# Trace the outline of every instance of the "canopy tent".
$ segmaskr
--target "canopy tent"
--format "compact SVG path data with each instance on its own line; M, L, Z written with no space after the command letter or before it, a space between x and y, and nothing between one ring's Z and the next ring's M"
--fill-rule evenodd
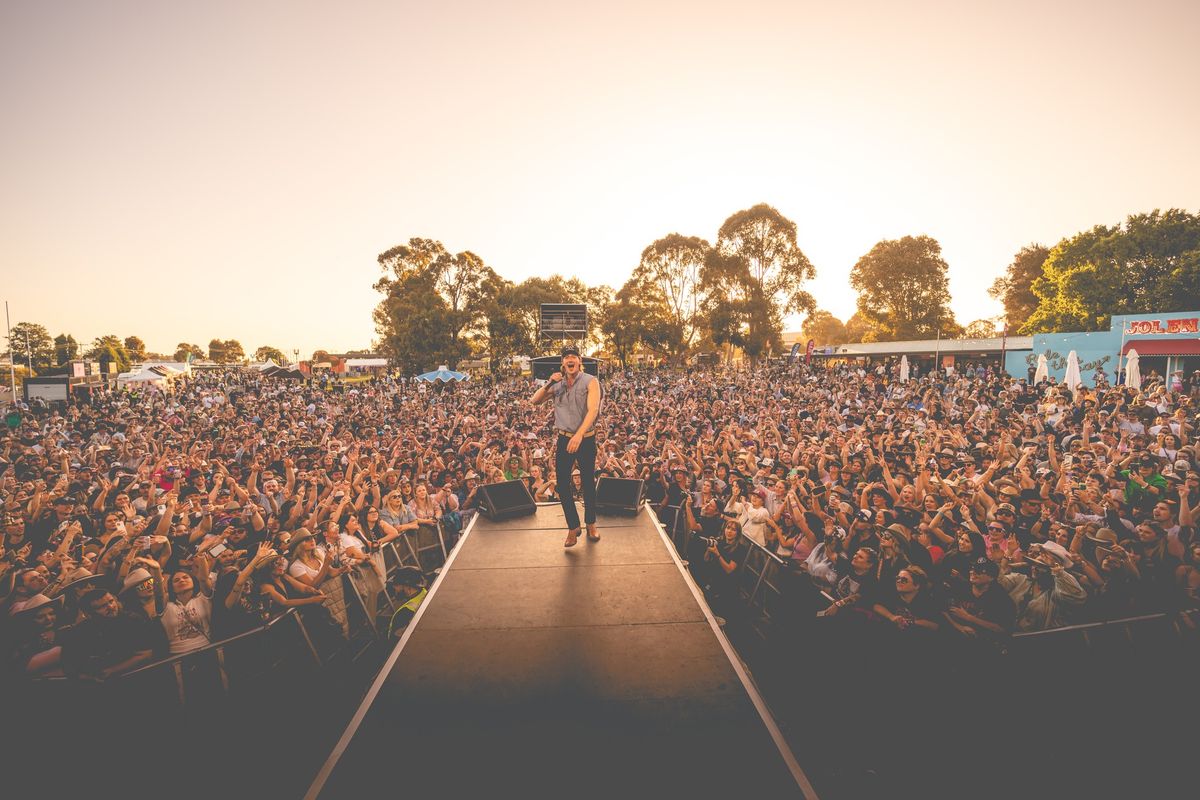
M302 379L306 376L295 367L287 368L289 367L272 366L272 367L262 370L260 374L265 377L289 379Z
M1047 356L1043 353L1038 355L1037 364L1034 377L1034 384L1047 380L1049 371Z
M348 369L372 369L387 368L388 362L387 358L376 358L356 357L345 359L344 366ZM445 369L444 365L441 369Z
M161 369L170 373L181 374L191 374L192 370L190 363L186 362L147 361L142 363L141 368L143 371L149 369Z
M1140 389L1142 382L1140 371L1139 352L1135 349L1131 349L1127 351L1126 366L1126 373L1125 384L1129 387L1135 389Z
M136 372L125 373L117 375L117 383L118 387L130 385L144 386L148 385L160 388L166 388L176 378L181 374L170 370L166 370L159 367L153 367Z
M440 365L439 369L416 376L416 380L426 381L431 383L438 382L463 381L469 378L467 374L460 372L449 370L446 365Z

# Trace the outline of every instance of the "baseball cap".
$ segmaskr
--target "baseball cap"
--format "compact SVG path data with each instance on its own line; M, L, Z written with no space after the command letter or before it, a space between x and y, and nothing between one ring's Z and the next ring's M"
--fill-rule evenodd
M982 556L971 562L969 569L972 572L977 572L987 574L993 577L997 576L999 572L999 565L988 558Z
M577 347L573 345L564 346L561 352L561 357L566 357L572 355L579 357L582 357Z

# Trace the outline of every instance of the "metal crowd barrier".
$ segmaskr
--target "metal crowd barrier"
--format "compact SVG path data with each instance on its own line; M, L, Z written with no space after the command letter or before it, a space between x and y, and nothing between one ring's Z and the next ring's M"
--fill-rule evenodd
M784 560L752 538L742 533L743 538L748 544L747 556L737 570L737 578L740 591L749 607L756 610L764 617L769 619L773 610L777 607L781 595L780 576L784 566ZM669 505L665 507L672 522L668 528L669 535L680 557L686 559L688 546L692 534L686 523L687 517L681 506ZM646 501L650 512L657 514L657 510Z
M285 652L279 648L265 648L261 640L276 631L290 630L290 620L300 621L294 609L289 609L261 626L190 652L167 657L145 665L116 677L112 681L125 685L161 683L165 691L167 685L173 684L175 697L181 707L187 704L189 693L206 690L210 693L214 691L227 696L231 686L231 673L235 680L249 680L274 668L280 663L282 657L270 663L260 663L257 672L242 668L254 660L246 657L251 647L256 657ZM36 679L40 681L64 681L70 679L59 677ZM244 664L236 664L240 657Z
M1032 648L1035 637L1053 637L1061 641L1071 637L1076 637L1084 650L1093 650L1103 646L1153 646L1155 641L1162 642L1164 635L1179 638L1190 635L1200 639L1200 608L1180 612L1159 613L1073 625L1033 632L1016 633L1011 638L1016 649ZM739 587L748 607L759 612L764 620L770 620L782 597L782 576L787 567L785 560L752 538L742 534L749 546L747 558L739 568ZM686 531L686 525L679 526L679 519L687 519L679 507L669 506L677 514L672 539L681 555L685 554L690 531ZM832 603L834 599L824 585L814 582L813 586ZM682 540L678 534L677 527L683 527ZM1169 630L1153 631L1155 626Z

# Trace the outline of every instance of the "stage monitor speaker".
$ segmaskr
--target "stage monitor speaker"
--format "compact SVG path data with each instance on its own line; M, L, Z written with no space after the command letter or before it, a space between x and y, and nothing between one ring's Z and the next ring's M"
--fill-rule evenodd
M626 479L601 476L597 484L597 510L613 513L636 514L643 503L644 481L637 479Z
M511 480L481 485L482 498L481 511L488 519L499 520L528 515L535 513L536 504L524 480Z

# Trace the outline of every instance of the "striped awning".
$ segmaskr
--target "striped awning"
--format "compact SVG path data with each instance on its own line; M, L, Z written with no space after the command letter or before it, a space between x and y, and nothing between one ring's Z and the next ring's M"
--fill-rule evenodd
M1122 350L1122 355L1126 354L1131 350L1136 350L1139 356L1191 356L1200 355L1200 338L1192 337L1185 338L1145 339L1127 340Z

